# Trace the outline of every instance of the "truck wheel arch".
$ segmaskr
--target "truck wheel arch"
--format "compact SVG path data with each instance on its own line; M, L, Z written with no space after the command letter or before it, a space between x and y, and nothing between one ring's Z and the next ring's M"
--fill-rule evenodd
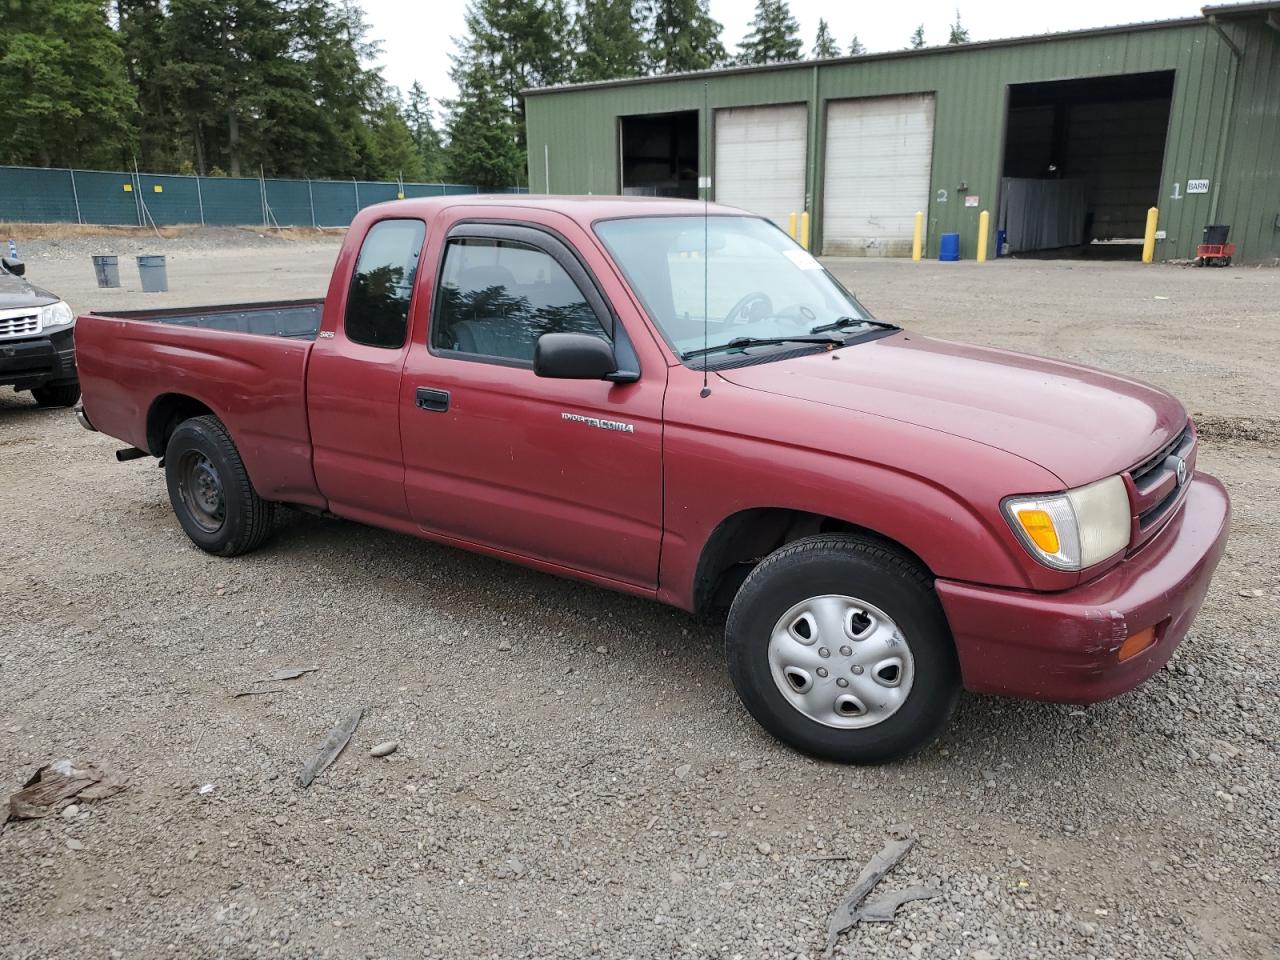
M201 401L188 395L175 393L167 393L159 396L153 401L149 409L146 422L147 449L154 457L163 457L169 438L178 425L186 420L203 415L218 415L213 410Z
M693 611L699 615L709 615L728 607L736 591L756 564L768 554L792 541L822 533L852 533L874 541L914 563L932 576L928 566L917 554L901 543L877 531L833 516L790 508L771 507L744 509L719 522L708 538L699 556L693 586Z

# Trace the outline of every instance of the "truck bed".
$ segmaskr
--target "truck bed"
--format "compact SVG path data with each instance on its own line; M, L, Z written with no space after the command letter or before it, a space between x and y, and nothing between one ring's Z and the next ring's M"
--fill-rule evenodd
M115 317L169 325L307 340L315 340L320 326L324 301L320 299L282 301L156 310L143 310L112 313Z
M163 455L163 439L175 416L199 415L201 408L217 412L235 438L254 487L267 499L318 506L326 503L315 485L306 398L307 363L321 324L323 299L86 314L76 321L75 346L88 418L96 428L157 456Z

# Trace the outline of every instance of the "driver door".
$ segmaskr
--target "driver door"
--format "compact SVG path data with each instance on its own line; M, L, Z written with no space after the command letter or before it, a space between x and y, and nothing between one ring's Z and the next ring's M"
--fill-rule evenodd
M662 527L661 416L667 369L650 363L631 384L596 380L549 380L534 375L532 359L537 337L545 332L589 332L613 343L616 352L634 358L627 335L583 261L551 232L525 225L460 222L449 231L440 254L427 339L412 344L403 373L400 404L408 506L415 521L426 531L646 590L656 588Z

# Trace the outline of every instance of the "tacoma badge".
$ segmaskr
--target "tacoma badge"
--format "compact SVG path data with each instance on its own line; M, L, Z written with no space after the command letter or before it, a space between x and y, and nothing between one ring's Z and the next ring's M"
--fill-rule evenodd
M567 412L561 412L562 420L578 422L600 429L617 432L628 433L635 433L635 428L633 424L619 421L589 417Z

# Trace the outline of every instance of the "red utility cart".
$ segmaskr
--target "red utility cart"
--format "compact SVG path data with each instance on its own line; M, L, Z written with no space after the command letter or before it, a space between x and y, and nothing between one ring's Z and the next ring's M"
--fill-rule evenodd
M1196 266L1229 266L1236 249L1236 245L1232 243L1211 244L1203 243L1197 246L1196 257Z

